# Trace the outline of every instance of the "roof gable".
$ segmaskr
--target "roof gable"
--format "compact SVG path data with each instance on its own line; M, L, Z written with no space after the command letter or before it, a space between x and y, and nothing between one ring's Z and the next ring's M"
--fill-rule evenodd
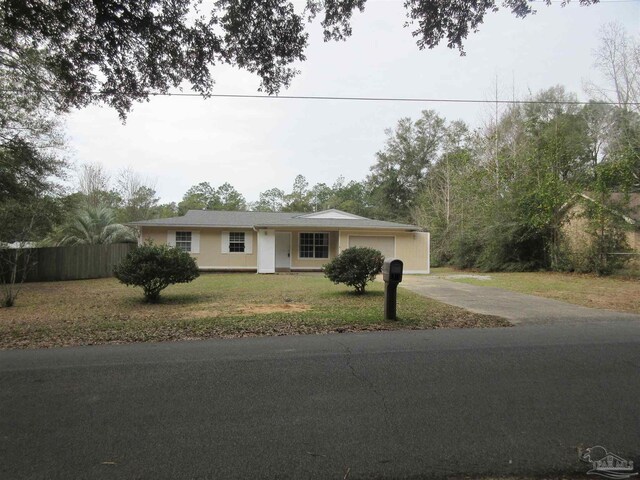
M366 218L336 209L329 209L323 211L311 213L312 214L301 215L297 218L320 219L361 219Z
M605 204L602 204L593 193L588 192L574 194L560 209L560 213L564 214L579 201L587 201L602 205L612 213L618 215L628 223L636 226L640 221L640 193L634 193L626 194L617 192L609 194ZM626 207L624 212L617 209L617 207Z

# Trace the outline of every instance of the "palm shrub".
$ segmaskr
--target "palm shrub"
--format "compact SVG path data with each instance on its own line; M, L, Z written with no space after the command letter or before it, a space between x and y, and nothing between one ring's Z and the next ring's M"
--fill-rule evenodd
M114 270L115 277L127 286L142 286L145 299L149 302L155 303L159 301L160 293L163 289L172 284L190 282L199 276L198 268L193 258L186 252L178 248L165 245L156 245L151 242L147 242L130 252Z
M324 266L324 273L326 277L336 284L342 283L354 287L357 294L364 294L367 283L374 280L376 275L381 272L384 260L384 257L380 251L366 247L350 247L342 252L330 262Z
M105 244L123 242L136 242L136 234L134 230L122 224L116 223L115 212L108 208L100 206L94 207L90 206L86 206L76 211L68 223L64 225L61 232L62 238L58 243L60 245L90 245Z

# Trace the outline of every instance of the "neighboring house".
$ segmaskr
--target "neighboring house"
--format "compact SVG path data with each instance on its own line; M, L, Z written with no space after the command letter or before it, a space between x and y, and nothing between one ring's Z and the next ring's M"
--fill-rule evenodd
M563 230L569 242L570 247L575 248L586 245L589 239L586 229L587 221L584 217L585 203L600 203L595 194L584 192L573 196L569 202L563 207L562 212L566 220L563 226ZM612 193L606 202L612 214L616 215L628 225L626 239L629 246L635 253L640 253L640 193L632 193L627 196L622 193Z
M312 213L287 213L190 210L183 217L177 217L134 222L127 224L140 228L140 240L151 240L156 243L174 245L190 252L201 270L243 270L261 273L273 273L277 271L316 271L346 248L353 246L366 246L378 249L388 258L400 258L404 263L404 273L429 273L429 233L420 231L417 226L369 219L334 209Z
M0 248L13 249L36 248L38 246L37 242L14 242L10 243L0 242Z

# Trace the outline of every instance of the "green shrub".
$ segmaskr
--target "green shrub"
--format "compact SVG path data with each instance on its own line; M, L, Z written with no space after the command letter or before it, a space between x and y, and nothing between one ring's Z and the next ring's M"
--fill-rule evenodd
M150 302L157 302L163 289L172 284L190 282L200 275L195 261L189 254L177 248L164 245L158 245L148 242L131 251L120 264L114 268L114 276L127 286L142 286L145 299Z
M376 275L380 273L382 269L384 258L380 251L366 247L352 247L343 251L335 258L330 262L324 266L324 275L336 284L341 283L354 287L357 294L361 294L365 292L365 288L367 283L374 280Z

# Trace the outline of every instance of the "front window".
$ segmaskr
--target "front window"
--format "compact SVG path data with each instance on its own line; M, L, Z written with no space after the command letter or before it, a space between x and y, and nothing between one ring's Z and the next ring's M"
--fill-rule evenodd
M301 258L320 258L324 259L329 257L329 233L300 233L299 256Z
M229 232L229 252L244 253L245 251L245 232Z
M191 252L192 233L190 232L176 231L176 247L182 250L187 252Z

